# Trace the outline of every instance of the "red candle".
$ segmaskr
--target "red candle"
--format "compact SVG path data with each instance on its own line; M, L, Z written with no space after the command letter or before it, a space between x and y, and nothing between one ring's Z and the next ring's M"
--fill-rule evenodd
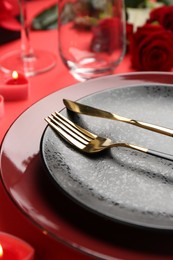
M4 100L3 96L0 95L0 118L3 116L4 112Z
M0 84L0 93L4 98L5 101L11 101L22 100L27 98L29 93L29 83L27 78L22 74L16 71L13 71L11 75L6 79L4 83Z
M19 85L28 84L28 81L24 75L16 71L14 71L12 72L12 76L11 78L7 80L6 84L9 85Z
M0 232L0 260L33 260L34 258L34 249L28 244L24 241L16 237L6 233Z

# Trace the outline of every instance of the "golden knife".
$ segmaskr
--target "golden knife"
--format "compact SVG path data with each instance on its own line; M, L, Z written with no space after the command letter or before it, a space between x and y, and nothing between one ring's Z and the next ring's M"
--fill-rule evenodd
M115 120L126 123L136 126L155 132L165 135L173 137L173 129L171 129L164 127L152 124L139 121L135 120L136 119L131 119L124 117L118 115L113 113L96 108L89 106L76 102L67 99L63 99L63 101L66 107L70 110L77 113L97 117L104 118L108 119Z

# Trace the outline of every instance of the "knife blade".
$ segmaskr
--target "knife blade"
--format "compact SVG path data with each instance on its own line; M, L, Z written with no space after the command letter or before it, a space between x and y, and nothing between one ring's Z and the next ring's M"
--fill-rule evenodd
M103 110L93 107L86 105L73 101L67 99L63 99L64 104L66 107L68 109L72 111L80 114L84 114L90 116L98 117L108 119L115 120L126 123L131 124L135 126L143 128L147 130L172 137L173 137L173 129L168 128L161 126L156 125L149 123L144 122L133 119L130 119L113 113Z

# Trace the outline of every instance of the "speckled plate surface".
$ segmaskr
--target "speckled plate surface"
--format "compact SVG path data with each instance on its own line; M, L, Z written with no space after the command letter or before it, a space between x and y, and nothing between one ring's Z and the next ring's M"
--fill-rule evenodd
M41 145L42 156L49 173L58 187L64 191L73 199L81 205L94 212L102 216L132 224L155 228L173 229L173 162L151 156L125 148L113 148L106 152L90 156L79 152L63 140L48 126L43 135ZM80 99L80 102L116 113L123 116L168 127L173 129L173 87L161 84L150 85L138 85L120 88L116 89L112 88L92 94ZM94 133L102 136L111 138L114 142L126 142L161 151L168 153L173 153L173 139L168 137L123 123L104 119L100 119L87 116L70 114L65 109L60 112Z

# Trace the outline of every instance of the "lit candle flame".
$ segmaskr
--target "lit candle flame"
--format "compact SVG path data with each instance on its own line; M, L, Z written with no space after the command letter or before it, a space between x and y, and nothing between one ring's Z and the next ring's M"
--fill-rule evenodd
M17 71L13 71L12 73L12 77L13 79L17 79L18 77L18 72Z
M0 246L0 259L3 255L3 249L1 243Z

